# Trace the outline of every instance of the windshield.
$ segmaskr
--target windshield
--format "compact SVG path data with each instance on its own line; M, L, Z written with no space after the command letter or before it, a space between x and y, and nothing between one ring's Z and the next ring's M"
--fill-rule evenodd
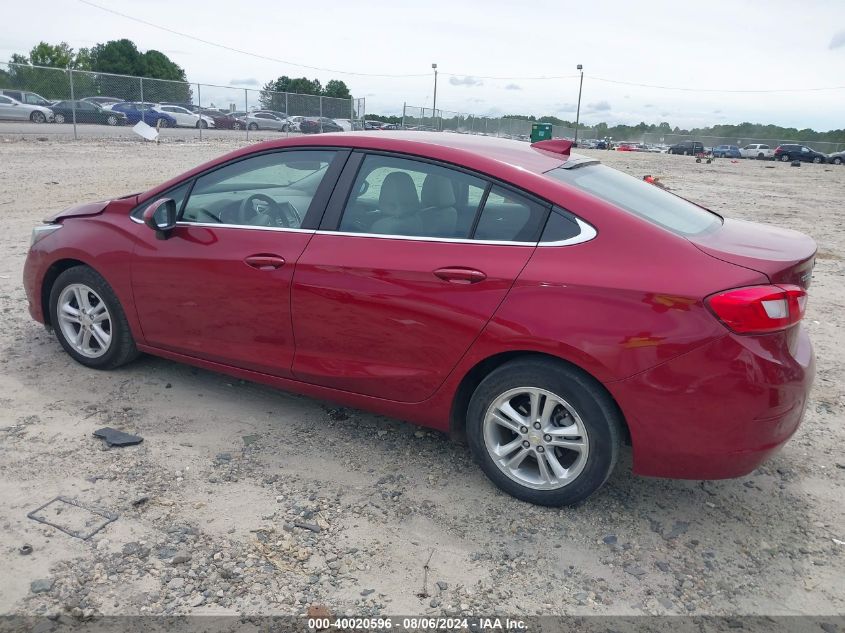
M679 197L665 191L659 187L645 182L604 165L592 163L570 169L561 167L548 171L546 175L576 187L648 221L672 232L684 236L692 236L701 234L721 225L720 216Z

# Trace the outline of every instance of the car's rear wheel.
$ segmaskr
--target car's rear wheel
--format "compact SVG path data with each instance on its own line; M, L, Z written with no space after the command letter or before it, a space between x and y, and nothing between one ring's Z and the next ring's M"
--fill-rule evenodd
M65 116L62 114L55 114L54 118L55 122L56 123L61 124L65 122Z
M601 487L610 475L618 458L622 425L619 411L607 393L590 377L575 369L551 360L524 359L509 362L490 373L477 388L469 404L467 418L467 437L474 456L487 476L502 490L524 501L547 506L562 506L580 502Z
M816 164L820 164L822 161L821 157L815 156L817 157L814 157L812 162Z
M237 130L238 130L242 129L242 125L238 122L234 122L232 125L232 129Z
M201 120L197 122L196 127L206 129L208 126L207 122L203 120Z
M833 164L837 165L841 165L843 161L843 159L839 157L837 157L833 159Z
M33 111L30 116L30 120L35 123L42 123L46 122L46 117L44 113L39 111Z
M250 123L248 127L249 130L256 130L258 129L258 125L255 123Z
M790 161L790 157L788 154L785 154L781 155L781 161L784 162L788 162Z
M109 115L106 120L107 124L111 126L116 126L118 123L118 117L114 115Z
M70 356L83 365L97 369L113 369L134 359L138 352L122 308L113 290L101 275L87 266L79 266L68 269L60 274L51 288L49 305L51 321L60 343Z

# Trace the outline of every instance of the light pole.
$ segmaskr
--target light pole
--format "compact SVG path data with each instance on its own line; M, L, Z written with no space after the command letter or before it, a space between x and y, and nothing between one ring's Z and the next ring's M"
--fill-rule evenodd
M434 128L440 128L436 123L436 107L437 85L437 63L432 63L432 68L434 71L434 83L433 106L433 121L435 124Z
M580 117L580 109L581 95L583 83L583 68L582 64L578 64L576 69L580 71L580 76L579 91L577 108L576 117L576 122L574 140L574 146L578 147L577 146L578 134L578 129Z

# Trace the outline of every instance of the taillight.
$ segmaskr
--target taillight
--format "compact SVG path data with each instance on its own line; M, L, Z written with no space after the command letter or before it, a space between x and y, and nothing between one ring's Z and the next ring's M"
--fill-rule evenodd
M781 153L783 150L784 149L780 146L779 146L774 150L776 154L777 153Z
M793 285L763 285L734 289L712 295L706 299L706 303L717 317L731 330L740 334L762 334L784 330L798 323L804 316L808 294L803 288Z

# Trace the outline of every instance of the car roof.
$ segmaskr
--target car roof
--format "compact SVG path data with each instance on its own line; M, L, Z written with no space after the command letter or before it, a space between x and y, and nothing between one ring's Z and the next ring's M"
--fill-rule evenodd
M443 155L443 149L452 150L456 164L463 164L472 154L514 167L535 173L543 173L560 166L569 160L587 158L573 153L568 156L534 148L526 142L494 137L463 134L445 134L438 132L396 131L383 131L377 134L371 132L359 131L320 135L318 140L320 144L346 146L364 149L380 149L434 157L434 154ZM285 141L270 141L269 144L281 144Z

